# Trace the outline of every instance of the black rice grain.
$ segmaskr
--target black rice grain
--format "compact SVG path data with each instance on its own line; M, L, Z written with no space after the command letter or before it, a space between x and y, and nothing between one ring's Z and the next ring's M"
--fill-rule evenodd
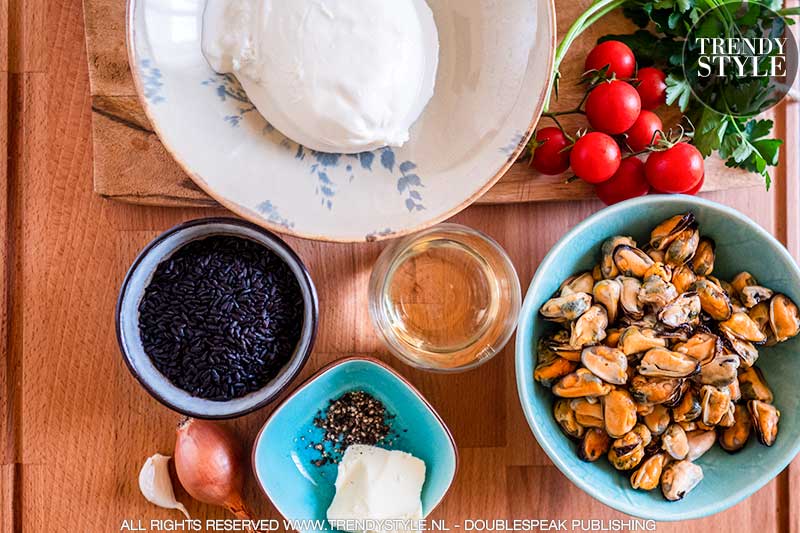
M139 328L144 349L158 370L175 385L195 396L217 401L227 401L260 389L276 376L294 352L301 335L304 305L298 281L282 259L259 243L235 236L213 236L188 243L159 265L139 304Z

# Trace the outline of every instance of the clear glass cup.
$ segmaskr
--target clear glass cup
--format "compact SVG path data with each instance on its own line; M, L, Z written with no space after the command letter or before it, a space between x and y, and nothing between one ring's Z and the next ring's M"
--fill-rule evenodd
M411 366L433 371L452 372L470 369L488 361L506 345L516 326L521 303L521 291L518 276L506 253L497 242L480 232L462 225L445 223L401 239L384 250L374 266L369 283L369 311L373 323L393 354Z

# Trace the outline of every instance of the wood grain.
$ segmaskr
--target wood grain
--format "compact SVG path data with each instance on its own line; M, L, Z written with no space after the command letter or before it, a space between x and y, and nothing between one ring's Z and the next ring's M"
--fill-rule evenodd
M151 205L188 206L210 206L216 203L196 187L161 144L148 121L138 101L128 65L125 44L125 3L118 0L83 0L93 113L94 189L100 195L122 201ZM565 183L566 176L540 176L525 161L514 165L506 174L478 203L490 204L535 201L594 199L593 187L582 182ZM761 186L761 178L750 173L728 169L718 158L706 161L706 191ZM569 53L580 59L602 34L629 32L633 27L617 12L588 30L576 41ZM561 96L553 110L570 109L577 105L584 89L578 82L581 74L582 60L565 62L562 72ZM563 34L578 14L588 6L588 0L575 2L558 2L557 16L558 31ZM587 126L582 117L569 117L562 122L571 132ZM797 113L797 108L781 107L777 113ZM785 179L785 175L776 174L775 180ZM777 134L781 137L785 131L778 127ZM790 142L795 138L791 131Z
M171 453L177 416L153 400L130 375L120 357L114 336L113 310L119 284L135 255L149 240L172 225L199 216L225 213L218 209L148 207L111 202L92 193L92 113L81 5L78 0L50 0L43 15L27 16L29 37L48 50L40 60L24 62L31 70L0 79L13 102L0 99L0 105L18 110L0 134L11 156L0 197L0 259L4 278L0 328L5 377L0 400L5 403L0 420L13 422L4 433L0 474L0 526L4 531L76 531L92 533L118 532L122 519L179 518L175 513L150 506L139 494L135 479L144 458L157 451ZM308 265L320 291L321 314L318 344L301 377L340 357L361 353L379 356L416 384L442 414L458 441L462 461L457 480L434 517L456 522L469 518L625 518L582 493L561 475L537 445L523 417L516 394L512 345L479 370L456 376L427 375L400 364L387 354L369 324L365 300L369 270L384 244L338 245L286 238ZM489 233L507 249L525 288L546 251L571 227L602 207L596 200L472 207L453 219ZM689 532L720 531L800 532L797 494L800 489L800 458L782 475L738 506L708 519L678 524L659 524L659 531ZM745 212L770 232L788 238L787 220L797 216L796 186L783 179L769 193L762 189L710 193L705 196ZM270 412L269 407L230 424L247 444ZM247 497L262 518L277 517L277 513L248 478ZM191 501L180 489L179 496L197 518L223 518L224 512Z

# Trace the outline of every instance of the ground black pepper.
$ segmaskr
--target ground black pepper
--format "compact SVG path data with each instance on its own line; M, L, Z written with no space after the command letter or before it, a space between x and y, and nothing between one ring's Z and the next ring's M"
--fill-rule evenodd
M322 429L324 433L322 442L316 442L309 445L320 453L320 459L312 461L317 467L329 463L338 463L348 446L355 444L392 446L397 435L389 425L395 416L387 411L382 402L363 390L349 391L338 398L330 400L327 408L323 411L319 411L314 421L314 425Z

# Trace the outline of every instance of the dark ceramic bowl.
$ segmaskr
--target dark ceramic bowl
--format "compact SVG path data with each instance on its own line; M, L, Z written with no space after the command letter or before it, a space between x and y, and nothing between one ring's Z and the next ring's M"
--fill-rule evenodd
M275 399L302 369L312 350L317 330L318 316L318 303L316 289L306 267L292 249L276 235L251 223L231 218L206 218L187 222L169 229L146 246L132 264L122 284L116 307L116 328L118 340L123 357L132 374L153 397L174 411L197 418L218 419L238 417L263 407ZM139 303L158 265L183 246L192 241L216 235L230 235L249 239L262 245L276 254L287 264L299 283L304 304L303 321L300 339L292 356L276 376L261 389L230 401L213 401L194 396L173 384L159 372L143 349L139 328Z

